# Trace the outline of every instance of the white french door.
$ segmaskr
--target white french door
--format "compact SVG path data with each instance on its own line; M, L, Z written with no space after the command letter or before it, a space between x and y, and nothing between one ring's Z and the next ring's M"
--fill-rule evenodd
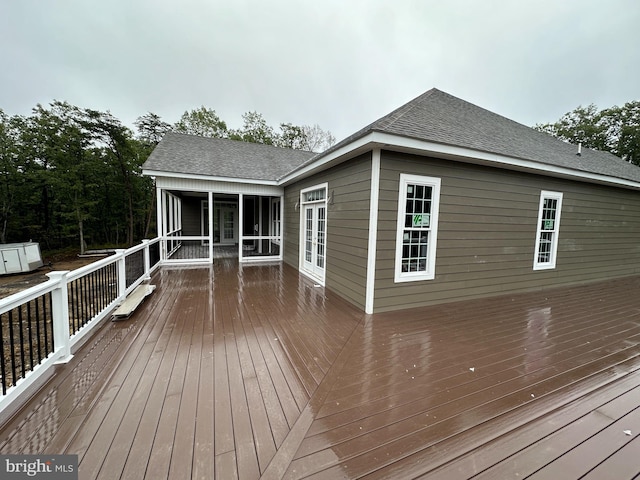
M231 209L223 208L220 210L222 223L221 226L221 235L220 242L224 244L225 243L235 243L237 240L237 228L236 211Z
M303 267L306 271L314 276L324 280L326 257L326 206L323 202L322 204L304 205L304 229L303 236L304 240Z

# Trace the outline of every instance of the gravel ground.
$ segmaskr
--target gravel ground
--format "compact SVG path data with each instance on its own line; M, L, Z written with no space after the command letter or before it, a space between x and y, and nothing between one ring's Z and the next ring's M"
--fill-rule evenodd
M80 258L76 256L69 256L65 257L52 259L44 258L45 265L32 272L0 276L0 298L6 297L37 284L42 283L48 280L47 273L57 270L74 270L88 264L101 259L101 256Z

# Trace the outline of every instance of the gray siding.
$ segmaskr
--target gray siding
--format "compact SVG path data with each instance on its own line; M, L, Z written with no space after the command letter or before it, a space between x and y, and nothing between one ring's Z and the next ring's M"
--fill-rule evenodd
M183 226L182 234L186 236L197 236L201 235L201 202L207 198L205 197L201 197L183 196L181 200L182 202L182 228Z
M297 268L299 264L300 209L294 210L295 203L299 201L301 189L328 182L328 194L333 196L333 203L328 205L327 218L327 247L326 286L360 308L364 309L366 290L366 278L371 178L371 154L369 153L294 184L285 188L285 262Z
M640 196L639 192L486 167L383 151L382 159L375 300L374 311L383 311L478 297L573 284L640 273ZM435 280L394 284L394 271L398 190L400 172L442 178ZM556 269L533 271L533 261L540 190L563 192L563 200Z

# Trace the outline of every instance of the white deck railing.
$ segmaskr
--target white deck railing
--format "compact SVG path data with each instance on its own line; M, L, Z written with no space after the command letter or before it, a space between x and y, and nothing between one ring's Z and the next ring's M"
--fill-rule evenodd
M72 357L72 351L125 299L127 295L141 283L150 278L151 273L160 265L160 238L145 240L139 245L125 250L116 250L115 254L73 271L54 271L48 274L48 281L0 300L0 415L4 412L49 373L55 364L68 362Z

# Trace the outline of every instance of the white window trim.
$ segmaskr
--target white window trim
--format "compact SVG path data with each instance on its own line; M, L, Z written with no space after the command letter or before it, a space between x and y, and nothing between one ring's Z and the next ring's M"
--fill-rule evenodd
M438 223L441 182L441 178L406 174L400 174L400 178L398 198L397 225L395 269L395 283L429 280L435 279L435 267L437 244ZM406 192L408 184L418 184L432 187L432 199L430 225L431 223L430 238L428 243L427 260L427 269L423 272L402 272L402 264L403 236L405 216Z
M324 287L327 268L327 259L328 219L328 205L329 185L327 181L310 187L305 188L300 190L298 206L299 206L299 263L298 270L305 276L314 280ZM315 276L304 268L304 250L305 246L304 229L304 206L312 204L325 204L325 262L322 276ZM325 189L325 198L320 200L310 201L305 201L305 194L309 191Z
M536 227L536 238L533 265L533 270L542 270L555 269L556 265L559 230L561 217L563 193L542 190L540 196L538 217ZM544 202L545 199L553 199L557 200L556 215L554 225L551 249L550 261L546 262L538 262L540 242L542 231L541 226Z

